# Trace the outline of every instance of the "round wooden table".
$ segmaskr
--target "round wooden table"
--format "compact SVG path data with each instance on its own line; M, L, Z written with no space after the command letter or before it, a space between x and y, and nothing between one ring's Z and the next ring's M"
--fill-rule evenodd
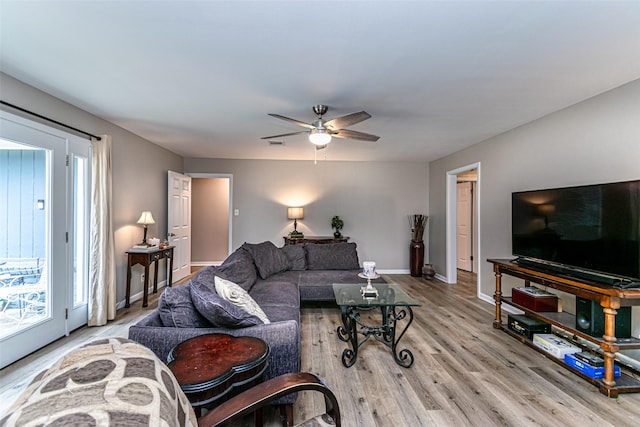
M234 390L242 389L246 385L260 382L267 365L269 350L267 343L260 339L252 337L235 337L225 334L206 334L189 339L179 344L170 351L168 358L168 365L199 417L201 408L209 405L227 395Z

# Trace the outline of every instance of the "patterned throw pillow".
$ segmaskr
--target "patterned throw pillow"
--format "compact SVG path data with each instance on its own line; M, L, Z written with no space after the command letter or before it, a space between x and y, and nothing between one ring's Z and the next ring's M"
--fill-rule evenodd
M231 328L241 328L263 324L262 320L255 316L248 313L239 307L227 301L219 296L215 289L215 285L202 280L194 279L190 284L191 298L196 308L200 313L203 316L216 327Z
M250 295L246 291L236 284L232 282L216 276L215 279L215 288L218 295L227 301L239 307L246 312L259 318L266 324L270 324L270 322L266 315L260 307Z
M40 373L14 403L5 417L0 420L2 426L42 425L53 426L114 426L119 425L131 427L161 426L165 427L182 426L197 426L197 421L191 405L168 367L150 350L136 342L121 338L110 338L89 343L68 353L47 370Z

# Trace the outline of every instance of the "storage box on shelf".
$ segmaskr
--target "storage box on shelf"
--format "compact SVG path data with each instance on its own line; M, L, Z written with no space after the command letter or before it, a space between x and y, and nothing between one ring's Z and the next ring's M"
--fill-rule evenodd
M512 298L514 303L521 305L534 311L543 312L554 312L558 311L558 297L555 295L533 286L526 286L528 287L512 288Z
M551 333L551 326L550 324L539 319L523 315L508 314L508 328L513 331L529 339L533 339L533 335L539 333Z
M602 366L595 366L577 357L578 352L574 354L566 354L564 357L564 361L570 366L578 370L584 374L592 378L604 378L604 360L600 358L602 361ZM614 365L614 378L620 377L621 373L619 365Z
M631 339L617 340L615 335L616 311L621 305L625 306L640 305L640 289L620 289L588 280L576 278L553 272L542 271L517 264L509 260L489 259L488 262L492 263L495 275L495 291L494 298L496 302L494 328L503 330L536 350L544 353L551 359L577 375L597 386L602 393L610 397L616 397L620 393L640 392L640 381L623 371L619 377L615 378L614 362L618 350L640 349L640 339ZM530 317L537 318L588 342L598 345L602 351L604 360L603 378L593 378L577 368L566 363L564 359L552 356L534 345L533 341L509 328L507 324L503 324L501 311L503 302L523 311ZM603 337L594 337L576 328L576 316L565 312L549 311L536 311L514 302L513 298L502 296L502 275L508 275L524 280L526 287L533 283L595 301L603 308L605 329Z

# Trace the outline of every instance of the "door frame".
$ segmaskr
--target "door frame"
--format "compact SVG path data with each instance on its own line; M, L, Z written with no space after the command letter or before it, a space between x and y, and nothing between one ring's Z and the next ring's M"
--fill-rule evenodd
M68 239L70 224L67 219L72 210L74 192L70 190L73 168L68 166L66 160L81 152L88 156L88 163L86 173L90 174L90 142L83 138L38 122L0 110L0 121L4 122L1 133L5 139L27 145L31 145L49 151L47 155L47 194L45 203L49 212L46 227L48 231L45 268L42 274L46 275L48 290L47 309L50 315L42 320L2 339L0 357L0 368L12 363L62 337L68 335L70 331L87 323L88 297L88 276L84 284L85 302L75 305L73 299L73 262L72 249L73 239ZM89 224L90 204L86 219ZM85 233L87 240L85 247L89 245L88 239L89 233ZM85 188L90 189L90 177ZM73 316L67 316L70 311Z
M183 173L192 178L202 179L215 178L224 178L229 179L229 194L228 231L228 256L233 252L232 240L233 228L232 229L233 221L233 174L213 173Z
M456 175L476 169L477 173L476 194L476 201L474 208L477 222L475 243L476 247L478 260L482 260L481 244L481 162L476 162L453 170L447 171L446 176L446 273L445 282L449 284L457 284L457 179ZM480 296L480 279L482 276L482 262L478 262L476 274L477 276L477 295Z

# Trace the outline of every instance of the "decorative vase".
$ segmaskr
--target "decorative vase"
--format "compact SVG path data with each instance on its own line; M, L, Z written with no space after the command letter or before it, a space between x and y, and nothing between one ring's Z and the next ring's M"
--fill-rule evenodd
M335 231L333 235L334 235L334 238L338 239L342 237L341 233L339 231Z
M413 277L422 277L422 267L424 263L424 242L412 240L410 246L410 275Z
M432 265L433 264L425 264L422 269L423 278L431 280L435 275L435 271Z

